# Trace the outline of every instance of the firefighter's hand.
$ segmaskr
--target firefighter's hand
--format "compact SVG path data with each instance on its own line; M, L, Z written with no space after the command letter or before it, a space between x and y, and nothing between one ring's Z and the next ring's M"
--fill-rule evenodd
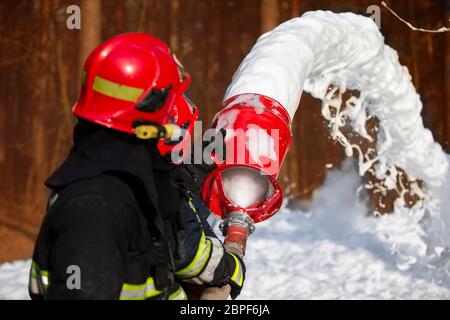
M243 261L238 255L231 253L227 252L225 258L228 269L229 275L227 282L231 287L231 291L230 295L233 300L237 298L242 290L245 278L246 269Z

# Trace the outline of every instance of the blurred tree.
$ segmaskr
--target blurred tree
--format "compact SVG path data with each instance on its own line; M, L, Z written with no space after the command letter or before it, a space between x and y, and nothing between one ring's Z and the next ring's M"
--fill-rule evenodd
M264 33L271 30L279 24L280 22L279 1L277 0L261 0L261 33Z
M101 10L102 8L102 4L101 0L81 0L81 29L79 34L80 38L79 43L80 43L79 58L79 64L80 62L79 71L79 77L81 77L81 70L83 69L83 65L90 52L101 42L102 38L102 14ZM81 78L78 82L78 84L81 84Z

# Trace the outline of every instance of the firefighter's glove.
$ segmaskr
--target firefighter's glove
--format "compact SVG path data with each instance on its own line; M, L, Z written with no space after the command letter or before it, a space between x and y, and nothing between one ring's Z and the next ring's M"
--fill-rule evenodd
M243 261L238 255L231 253L226 253L225 257L228 271L229 272L228 277L228 283L231 287L231 291L230 295L233 300L237 298L242 290L245 278L246 269Z

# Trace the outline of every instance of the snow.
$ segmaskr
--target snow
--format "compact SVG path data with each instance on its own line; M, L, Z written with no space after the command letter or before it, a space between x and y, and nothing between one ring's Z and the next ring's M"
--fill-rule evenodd
M371 215L363 196L358 194L360 179L351 161L346 161L341 168L330 171L325 184L316 194L310 209L306 212L284 208L269 220L256 225L256 230L249 240L245 259L248 270L245 286L240 299L450 299L450 253L449 249L450 219L450 210L446 206L440 217L430 217L420 212L411 211L406 214L400 213L383 217L375 217ZM450 177L447 176L446 184L442 188L444 199L448 198L450 187Z
M347 160L341 166L330 170L323 187L318 190L308 210L291 210L285 207L271 219L257 224L255 233L249 237L246 257L247 277L240 299L450 299L450 211L449 206L450 174L443 186L433 191L436 199L442 200L444 205L438 215L431 215L422 210L411 210L381 217L371 215L360 189L360 178L352 160ZM30 260L4 264L0 266L0 299L28 299L27 285Z
M31 260L25 260L21 261L16 261L0 265L0 300L9 299L16 300L20 300L29 299L28 288L28 280L31 264Z

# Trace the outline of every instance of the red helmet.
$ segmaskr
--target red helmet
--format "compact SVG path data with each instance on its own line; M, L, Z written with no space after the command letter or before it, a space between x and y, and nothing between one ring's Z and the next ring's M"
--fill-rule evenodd
M73 111L76 116L110 128L136 135L139 139L160 139L158 147L163 155L172 150L173 146L180 142L179 129L184 128L190 130L198 115L197 109L194 105L187 102L184 93L190 83L190 77L164 42L150 35L143 33L126 33L114 37L100 44L90 55L84 64L82 90L78 100L73 107ZM179 133L176 141L171 141L175 131Z
M182 154L183 152L191 141L191 134L193 133L194 123L198 117L198 108L187 96L183 95L184 96L178 96L175 101L170 115L176 126L175 131L172 135L171 139L162 139L158 142L157 146L161 155L167 155L173 151L176 153L170 158L173 163L180 163L186 155ZM179 127L182 130L178 130Z

